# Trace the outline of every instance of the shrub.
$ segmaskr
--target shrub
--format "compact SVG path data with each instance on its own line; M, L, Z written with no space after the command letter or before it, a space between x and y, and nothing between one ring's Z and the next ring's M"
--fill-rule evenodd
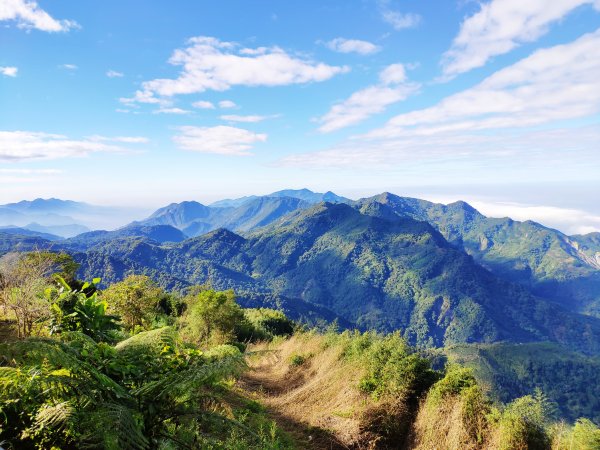
M308 357L298 354L292 354L289 359L290 365L290 366L295 367L301 366L302 365L306 362L307 358Z
M523 448L527 448L531 450L544 450L550 447L550 439L546 430L554 410L553 406L543 394L540 390L536 390L535 394L521 397L508 404L502 413L499 421L500 435L500 440L499 447L502 449Z
M583 450L595 450L600 448L600 427L588 419L581 418L576 421L573 427L569 427L563 423L553 426L552 450L570 450L574 449Z
M359 383L359 389L364 392L372 394L377 399L387 395L398 396L409 398L418 398L435 382L438 376L431 368L428 360L413 352L402 338L396 333L386 336L378 336L372 333L356 333L348 337L344 356L348 358L359 358L366 367L366 373Z
M212 290L206 290L193 297L186 297L187 307L185 312L180 319L181 335L187 340L194 343L209 346L235 342L247 336L252 326L247 320L241 307L236 303L233 291L220 292Z
M52 316L49 325L50 335L70 331L79 331L91 337L97 341L107 341L112 339L110 332L119 329L117 321L119 317L106 314L107 303L99 298L95 286L101 279L95 279L90 283L82 283L79 290L73 290L59 275L57 279L62 287L58 290L48 288L45 293L46 297L51 304Z
M254 309L245 309L244 314L254 329L255 336L254 340L263 339L270 339L275 336L290 336L294 331L294 322L287 318L283 312L277 310L266 308L258 308Z
M109 312L120 316L124 325L127 330L133 330L137 327L142 330L151 328L151 325L159 311L159 303L161 298L166 294L158 285L147 276L141 275L130 275L122 281L112 285L102 293L102 297L107 303Z
M437 404L444 398L450 396L456 396L461 394L465 390L475 387L477 383L472 369L452 365L447 370L445 376L432 386L429 396L430 400L435 404Z

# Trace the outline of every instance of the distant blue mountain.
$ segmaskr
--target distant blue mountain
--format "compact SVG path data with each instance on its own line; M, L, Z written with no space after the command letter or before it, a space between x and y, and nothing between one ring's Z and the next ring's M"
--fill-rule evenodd
M66 238L73 237L86 232L90 231L88 227L75 223L71 224L59 225L49 225L45 226L38 223L30 223L23 227L23 228L41 233L57 235Z
M49 213L58 214L58 213L67 214L89 210L95 207L85 203L68 200L63 200L54 198L46 199L38 198L31 201L24 200L16 203L7 204L3 207L16 211L29 214Z
M84 251L96 245L118 239L135 237L143 238L161 244L172 242L178 243L188 238L188 236L178 229L169 225L141 225L134 224L112 231L98 230L84 233L67 240L63 241L62 245L71 250Z
M57 235L64 237L70 237L97 228L112 229L123 225L142 214L147 214L147 210L132 208L125 208L100 206L69 200L63 200L54 198L46 199L39 198L34 200L26 200L14 203L0 205L0 226L14 226Z
M26 228L18 227L4 226L0 226L0 233L4 233L19 236L24 236L37 237L51 241L56 241L64 239L59 236L47 233L35 231Z
M301 199L283 196L279 197L258 197L253 200L247 202L232 210L227 216L226 221L217 225L231 230L244 231L250 231L270 224L289 213L300 209L304 209L310 207L311 203Z
M219 228L225 228L233 231L246 232L271 224L292 211L305 209L314 204L324 201L332 203L348 203L352 200L336 195L332 192L316 193L306 189L298 190L281 190L265 196L248 196L236 199L228 199L216 202L208 206L192 201L171 204L158 210L145 220L135 223L148 225L161 224L167 224L178 228L189 236L197 236Z
M300 199L312 204L314 204L326 201L332 203L347 203L351 201L350 199L336 195L335 193L328 191L325 193L315 193L305 188L298 190L293 190L291 189L278 191L268 195L268 197L288 197Z
M330 191L323 193L316 193L305 188L297 190L289 189L274 192L264 196L256 196L256 195L241 197L242 198L221 200L208 205L211 207L238 207L244 204L262 197L287 197L299 199L312 204L318 203L324 201L332 203L347 203L352 200L337 195Z
M212 208L223 208L238 207L249 201L259 198L259 196L254 195L250 196L246 196L234 199L225 199L211 203L209 206Z

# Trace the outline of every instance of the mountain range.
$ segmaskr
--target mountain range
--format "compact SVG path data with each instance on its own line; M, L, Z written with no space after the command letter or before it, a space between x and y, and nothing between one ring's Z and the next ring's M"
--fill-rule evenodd
M18 229L0 231L0 251L44 247L71 252L81 264L80 275L85 278L100 276L108 283L118 281L131 272L146 273L171 290L207 283L218 289L235 288L242 304L280 307L293 317L312 323L338 321L342 327L390 331L399 329L410 342L425 347L474 342L518 342L553 341L589 353L600 352L600 268L599 233L582 236L568 236L537 223L487 218L463 201L444 205L387 193L354 201L330 193L317 194L302 190L247 197L209 206L192 201L168 205L146 218L114 231L93 231L60 241L41 234L20 234Z
M50 234L63 238L72 237L91 230L101 228L115 228L145 212L145 209L112 207L92 205L85 203L52 198L48 199L38 199L0 205L0 228L20 228L41 233Z

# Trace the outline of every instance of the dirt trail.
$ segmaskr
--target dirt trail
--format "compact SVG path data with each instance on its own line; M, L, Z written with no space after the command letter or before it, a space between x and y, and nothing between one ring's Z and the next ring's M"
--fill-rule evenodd
M295 370L282 370L282 367L287 367L280 350L265 351L265 353L249 360L249 368L239 382L239 387L250 397L258 401L267 408L267 413L278 425L282 429L293 438L299 449L335 450L340 449L349 449L333 432L319 427L312 426L308 423L299 421L290 410L289 396L296 390L301 389L305 383L306 371L299 368Z

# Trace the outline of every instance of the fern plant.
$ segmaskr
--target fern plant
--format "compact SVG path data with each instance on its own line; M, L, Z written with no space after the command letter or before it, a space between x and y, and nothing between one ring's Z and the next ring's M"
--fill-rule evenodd
M73 448L148 449L170 442L178 448L192 447L202 439L202 421L219 409L219 381L236 373L243 365L239 352L219 358L205 355L200 351L182 346L175 331L169 327L135 335L115 346L97 342L80 332L65 332L57 339L31 339L0 345L0 433L0 441L6 440L16 448Z

